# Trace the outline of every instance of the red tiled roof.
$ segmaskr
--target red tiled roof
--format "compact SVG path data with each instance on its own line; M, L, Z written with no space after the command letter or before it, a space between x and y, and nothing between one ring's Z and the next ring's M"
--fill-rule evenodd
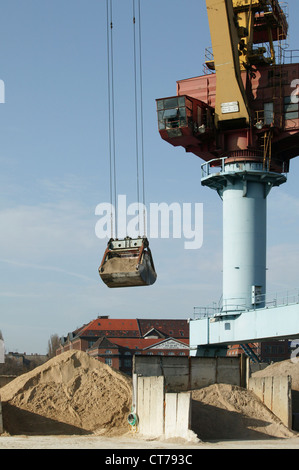
M189 326L187 320L183 320L165 319L162 320L158 319L137 319L138 322L141 336L144 336L147 332L153 328L157 329L166 334L170 337L177 338L189 338Z
M100 317L91 321L87 324L76 330L76 333L80 336L90 335L97 332L101 332L108 337L124 336L124 335L128 336L141 337L153 329L159 331L169 337L177 338L178 339L189 338L189 326L187 320L178 320L132 319L120 319L100 318Z
M79 333L82 335L90 330L95 331L123 331L121 330L128 331L134 331L139 333L138 323L136 319L116 319L98 318L93 320L83 327Z

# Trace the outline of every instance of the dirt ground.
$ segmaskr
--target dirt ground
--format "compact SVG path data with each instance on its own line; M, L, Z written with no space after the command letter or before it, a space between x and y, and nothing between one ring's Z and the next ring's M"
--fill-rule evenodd
M148 440L128 435L124 435L119 437L93 436L12 436L1 435L0 438L0 450L5 449L80 449L99 449L103 452L122 449L159 450L167 449L173 453L179 453L180 450L190 450L190 453L203 449L210 449L214 450L231 449L299 449L299 437L284 439L241 440L227 440L207 441L190 444L190 442L179 440Z

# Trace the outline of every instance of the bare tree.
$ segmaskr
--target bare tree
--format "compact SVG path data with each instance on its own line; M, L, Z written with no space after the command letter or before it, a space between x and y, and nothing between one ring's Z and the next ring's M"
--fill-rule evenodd
M1 330L0 331L0 340L3 340L3 336Z
M48 351L47 353L49 358L56 356L56 351L60 345L60 339L58 335L59 334L54 334L52 335L51 335L50 339L48 342Z

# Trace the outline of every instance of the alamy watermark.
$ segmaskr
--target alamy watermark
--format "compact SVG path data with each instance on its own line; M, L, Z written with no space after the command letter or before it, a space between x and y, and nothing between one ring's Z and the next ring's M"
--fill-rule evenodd
M95 229L96 236L101 239L109 238L116 235L111 233L111 218L114 226L117 226L117 237L121 239L127 236L135 238L146 233L149 239L164 238L169 238L184 239L184 249L200 249L203 243L203 203L182 203L174 202L170 204L164 202L160 203L150 203L148 209L144 204L135 202L128 205L126 195L118 195L117 204L117 210L112 203L103 202L97 205L95 211L95 215L99 216Z

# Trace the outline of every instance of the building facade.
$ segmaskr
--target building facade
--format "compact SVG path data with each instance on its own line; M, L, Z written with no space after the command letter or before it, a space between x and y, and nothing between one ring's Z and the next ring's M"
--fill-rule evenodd
M267 341L255 343L249 343L248 347L249 346L254 355L258 358L259 362L266 363L270 363L282 361L290 359L292 350L291 347L291 342L288 340L274 340L272 341ZM246 345L235 344L228 347L227 356L236 356L244 353L250 356L250 351L249 354Z
M91 356L104 363L116 369L124 372L130 375L132 368L133 355L158 355L181 356L189 356L189 325L187 320L125 319L111 319L107 316L100 316L62 338L60 346L56 351L56 355L71 349L85 351Z

